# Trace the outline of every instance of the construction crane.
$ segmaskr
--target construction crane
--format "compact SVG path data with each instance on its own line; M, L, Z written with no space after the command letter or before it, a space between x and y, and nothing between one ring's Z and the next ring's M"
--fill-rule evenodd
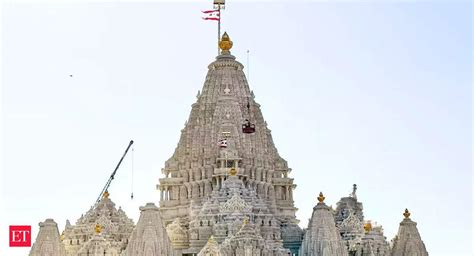
M97 204L100 200L102 196L108 189L117 171L121 164L129 149L135 141L131 140L123 155L117 165L114 171L113 171L106 184L99 195L97 199L95 204Z

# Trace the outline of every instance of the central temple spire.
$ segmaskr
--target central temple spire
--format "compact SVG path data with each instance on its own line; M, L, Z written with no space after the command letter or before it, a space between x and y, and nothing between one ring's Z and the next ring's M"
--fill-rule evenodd
M198 253L212 234L217 240L222 239L228 234L232 234L232 230L215 230L216 226L212 211L199 214L199 209L215 203L216 195L222 192L227 181L231 179L242 182L242 189L254 191L256 197L261 199L263 205L254 206L255 202L254 197L242 197L248 205L266 212L250 214L267 217L261 221L273 223L269 243L277 245L281 236L285 247L297 252L301 243L301 230L297 225L298 221L295 216L296 209L293 199L294 179L287 177L290 170L285 160L281 158L273 142L272 136L263 117L260 106L256 101L243 71L244 67L230 52L233 44L228 34L224 33L219 43L220 53L208 67L208 71L201 91L192 107L190 115L181 133L180 139L173 155L166 163L162 171L166 178L160 178L160 210L165 223L170 224L177 216L181 219L178 230L185 230L188 241L179 240L182 234L169 234L172 241L179 241L180 247L187 253ZM218 228L232 226L220 222ZM213 223L210 229L205 227L203 223ZM200 224L192 227L191 222ZM219 195L219 200L223 200L222 195ZM256 222L251 217L249 222Z

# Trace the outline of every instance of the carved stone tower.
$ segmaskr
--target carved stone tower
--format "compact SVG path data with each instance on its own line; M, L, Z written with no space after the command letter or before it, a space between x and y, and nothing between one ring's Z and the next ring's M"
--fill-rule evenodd
M252 216L265 216L264 222L273 220L277 233L266 238L276 243L281 239L284 247L297 252L301 243L302 231L297 225L298 221L295 216L296 210L293 199L293 190L296 186L288 175L291 170L284 159L280 157L272 139L271 132L261 113L260 106L255 100L244 73L243 67L230 52L233 43L225 32L219 44L222 53L210 65L202 90L197 96L197 101L192 106L191 113L181 134L179 142L172 157L167 161L162 171L165 177L160 179L157 187L160 191L160 209L173 245L184 253L198 253L211 236L218 238L222 237L222 233L215 234L218 230L231 235L232 229L222 231L222 222L218 223L219 229L214 228L215 222L210 221L213 214L199 211L206 204L224 204L229 200L237 201L241 200L250 207L242 210L250 211L242 214L249 217L251 222L258 220ZM191 218L208 216L204 221L211 226L204 231L191 234L192 226L199 220ZM223 193L231 192L224 183L242 185L241 190L246 191L244 195L236 193L237 199L230 194L220 198L214 198ZM235 177L232 183L225 182L231 175ZM238 222L243 221L239 218L228 218ZM283 228L286 234L281 234Z

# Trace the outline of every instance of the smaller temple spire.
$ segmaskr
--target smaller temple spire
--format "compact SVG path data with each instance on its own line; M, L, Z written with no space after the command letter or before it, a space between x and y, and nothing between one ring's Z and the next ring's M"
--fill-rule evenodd
M52 219L47 219L43 222L39 222L39 231L35 242L32 247L29 256L40 256L44 255L59 256L65 256L66 252L63 244L62 244L60 235L58 230L57 223Z
M163 223L159 209L154 203L148 203L144 206L140 207L140 216L136 226L130 236L126 250L121 254L124 256L134 256L138 255L155 256L167 255L168 256L176 256L177 252L173 248L169 237L174 238L174 234L169 234L170 237L167 234L164 223Z
M301 247L301 255L318 256L329 256L327 255L347 256L348 254L345 246L336 227L333 213L329 207L324 202L325 198L322 192L320 192L318 198L319 203L314 207L311 219L309 221L308 226Z
M406 208L403 214L404 218L400 224L398 232L392 242L392 256L404 256L409 255L428 256L428 253L417 228L417 223L413 221L409 218L411 214Z

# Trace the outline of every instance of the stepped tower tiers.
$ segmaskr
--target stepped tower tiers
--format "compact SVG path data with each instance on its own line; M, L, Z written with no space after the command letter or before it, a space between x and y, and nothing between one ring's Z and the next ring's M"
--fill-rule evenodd
M339 232L343 240L348 248L354 248L355 244L360 243L360 239L363 237L364 233L363 222L364 224L363 208L362 203L358 201L356 192L357 190L357 185L354 183L352 193L348 197L344 197L337 203L337 207L335 213L335 222Z
M140 207L141 214L138 222L130 237L130 239L127 248L121 256L163 256L161 255L173 256L177 255L176 251L172 248L171 243L162 222L159 210L153 203L147 203L146 206Z
M248 192L240 197L254 209L262 209L262 214L266 214L264 221L274 219L273 225L278 224L274 228L287 231L285 235L275 234L278 239L283 238L284 247L297 251L301 243L301 230L297 225L298 221L295 216L296 208L293 201L293 190L296 186L288 175L291 170L284 159L280 157L272 139L271 133L262 115L259 104L255 102L254 95L250 89L243 71L243 65L235 60L235 57L229 53L233 43L225 32L220 42L221 54L211 63L202 89L202 93L198 92L197 102L193 104L190 114L173 155L166 163L162 171L165 177L160 179L157 187L160 191L160 208L165 224L180 232L181 240L170 235L173 245L181 249L191 248L195 254L204 246L209 237L213 234L217 241L223 239L223 234L217 233L217 228L212 227L206 231L200 230L198 239L192 238L191 229L195 223L191 223L194 209L202 208L204 204L223 203L224 198L214 198L224 186L224 181L228 179L231 167L235 170L236 177L248 191L253 191L254 197ZM255 130L249 131L243 129L243 124L248 124ZM258 201L250 203L251 197Z
M93 235L92 238L85 242L77 252L77 256L119 256L119 249L115 246L106 238L102 232L102 227L98 224L96 224L95 229L96 234Z
M192 206L191 219L189 224L190 242L190 252L199 252L203 247L211 234L217 242L222 243L226 238L236 236L243 222L246 222L248 227L253 226L258 227L254 234L268 246L270 251L278 251L283 250L282 243L283 243L282 236L281 223L272 213L265 200L258 197L256 191L250 187L246 187L243 181L243 177L238 177L235 169L231 169L230 174L222 183L221 187L213 191L210 196L201 207Z
M251 223L248 218L245 218L239 230L234 235L227 237L219 246L213 236L210 237L207 243L198 254L198 256L215 256L219 255L224 256L232 256L236 255L251 256L255 255L264 256L284 256L291 255L289 250L283 248L281 243L277 247L265 240L259 233L258 228L259 224L256 225Z
M46 219L44 222L40 222L39 225L40 226L38 235L31 249L29 256L42 256L46 255L53 256L65 256L66 252L64 246L61 242L57 224L53 219Z
M102 251L102 255L119 255L126 248L129 237L134 227L133 221L127 217L124 211L120 207L117 211L114 204L109 197L107 190L99 202L77 220L76 225L72 225L67 221L65 229L61 237L62 243L64 244L68 256L83 255L88 255L87 253L99 252Z
M407 209L405 209L404 218L400 225L398 233L392 242L393 246L391 256L428 256L428 253L422 240L417 228L417 223L413 221L409 218L411 214Z
M348 251L341 238L335 224L334 215L331 208L324 203L325 198L321 192L318 198L318 204L313 209L313 213L308 225L308 227L305 233L303 243L301 247L301 255L306 256L348 256Z
M347 197L341 198L337 205L334 217L337 229L351 256L372 256L372 252L376 256L388 256L390 252L388 243L383 235L383 230L381 226L372 224L370 220L364 222L363 208L362 203L358 201L356 192L358 187L354 183L352 193Z
M340 199L340 200L337 204L335 216L335 221L337 226L338 226L347 218L352 215L353 215L362 223L364 219L363 211L363 207L362 203L358 201L356 192L357 190L357 185L355 184L354 183L352 192L348 197L344 197ZM362 234L362 229L361 232Z

